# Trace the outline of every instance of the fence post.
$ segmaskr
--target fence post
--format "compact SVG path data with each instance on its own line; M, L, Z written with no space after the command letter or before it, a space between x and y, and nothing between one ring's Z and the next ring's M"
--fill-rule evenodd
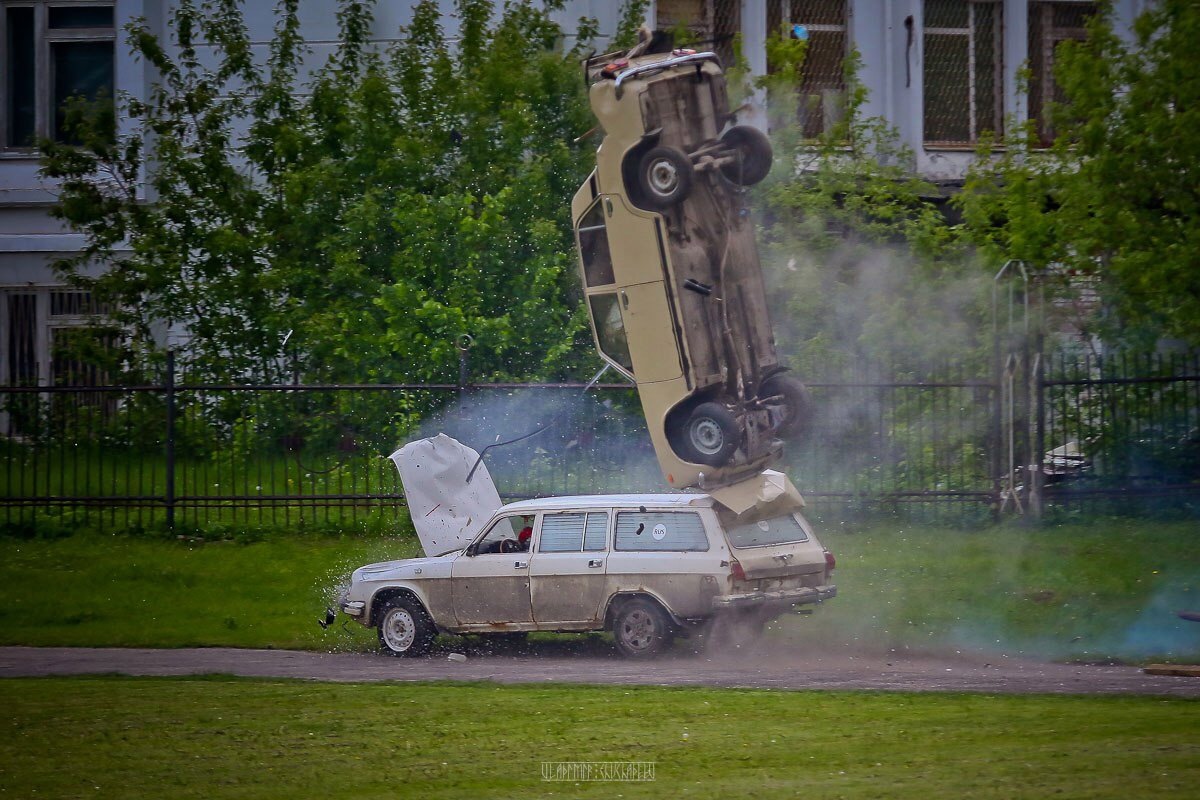
M164 388L166 405L166 433L165 438L166 478L164 503L166 508L166 522L169 530L173 530L175 523L175 426L176 401L175 388L175 354L173 349L167 351Z
M1034 351L1030 367L1030 379L1031 423L1033 428L1031 440L1032 452L1031 456L1032 474L1029 479L1030 486L1029 501L1029 515L1033 523L1041 523L1044 509L1045 433L1046 420L1045 405L1045 376L1044 357L1042 337L1040 331L1034 335Z
M473 343L473 338L468 334L462 334L456 341L456 346L459 356L458 393L461 399L465 393L470 381L469 368L469 352Z
M990 466L992 477L992 520L997 522L1002 518L1003 508L1003 480L1002 476L1003 462L1001 451L1003 445L1004 419L1004 394L1003 381L1004 371L1001 360L1000 334L994 320L993 325L992 381L991 401ZM993 308L993 317L997 314Z

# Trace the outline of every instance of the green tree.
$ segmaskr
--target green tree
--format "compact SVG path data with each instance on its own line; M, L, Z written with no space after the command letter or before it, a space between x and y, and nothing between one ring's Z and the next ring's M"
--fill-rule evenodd
M56 214L88 237L85 250L57 265L64 275L102 297L137 346L135 364L155 359L154 332L168 322L185 324L191 337L187 357L193 376L217 380L277 378L294 361L310 380L450 380L457 374L457 338L473 336L472 368L476 379L564 374L592 362L579 307L566 202L590 168L590 146L573 143L591 124L578 68L579 50L561 51L562 32L548 15L558 4L508 3L496 18L488 0L458 0L461 40L452 48L444 36L437 2L422 0L396 45L385 53L370 44L371 1L340 0L340 37L335 53L315 75L305 75L296 0L281 0L267 63L256 65L237 0L181 1L172 12L170 49L139 20L128 27L130 46L159 76L146 99L124 98L131 129L114 142L101 126L78 116L78 147L44 143L43 171L63 184ZM99 277L86 277L85 266L98 261L105 269ZM215 60L197 56L200 41L211 44Z
M806 66L807 42L793 39L785 28L768 39L769 74L752 85L764 93L772 125L775 166L752 199L763 217L760 248L772 303L772 317L781 351L802 376L866 361L887 363L899 371L925 373L933 363L981 351L986 289L981 270L964 244L961 230L945 215L939 190L913 173L914 158L885 119L865 115L866 90L857 79L858 57L852 53L845 66L848 87L840 118L816 139L806 136L796 117L796 92ZM735 87L736 94L745 95L751 87Z
M1051 112L1057 137L1049 149L1039 150L1032 122L1009 140L1007 154L994 164L982 160L972 174L961 199L974 241L996 258L1019 258L1066 276L1095 276L1107 313L1087 320L1103 338L1146 347L1165 335L1200 344L1200 275L1196 254L1200 249L1200 54L1200 7L1187 0L1162 0L1137 17L1130 42L1117 35L1110 10L1092 17L1086 41L1062 43L1057 50L1055 78L1063 99Z

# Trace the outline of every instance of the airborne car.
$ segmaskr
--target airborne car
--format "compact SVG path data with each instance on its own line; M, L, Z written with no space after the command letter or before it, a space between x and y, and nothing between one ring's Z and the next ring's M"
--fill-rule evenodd
M806 389L778 363L751 219L745 204L745 187L764 179L773 159L768 139L757 128L739 123L729 108L725 80L715 53L676 50L664 53L606 55L587 60L591 106L605 133L597 154L597 167L573 198L572 211L586 299L597 349L607 363L636 383L656 453L668 483L675 487L726 485L756 474L779 459L781 438L798 434L808 414Z

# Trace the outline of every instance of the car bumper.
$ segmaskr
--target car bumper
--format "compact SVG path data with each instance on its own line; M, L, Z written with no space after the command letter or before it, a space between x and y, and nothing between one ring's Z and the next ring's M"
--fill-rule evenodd
M364 601L350 601L344 598L338 604L341 611L346 614L361 620L365 612L366 604Z
M717 610L775 605L788 606L819 603L836 596L837 590L835 585L824 585L815 587L806 587L739 594L718 596L713 598L713 607Z

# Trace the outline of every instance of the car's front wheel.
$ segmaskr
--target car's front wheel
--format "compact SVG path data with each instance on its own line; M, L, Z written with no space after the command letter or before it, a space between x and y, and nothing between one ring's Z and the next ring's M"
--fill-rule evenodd
M654 657L670 646L674 633L670 620L658 604L650 600L642 598L635 598L625 602L616 612L613 618L613 634L616 647L621 654L628 658L641 659Z
M688 462L713 466L722 466L730 460L740 444L741 434L736 417L722 404L710 401L697 405L678 426L671 437L679 455Z
M377 626L379 642L384 653L399 657L415 656L427 653L432 646L436 633L436 629L424 608L414 599L405 595L386 600L379 613Z
M683 201L691 192L694 179L694 168L687 155L675 148L666 146L659 146L646 151L639 161L638 174L638 187L647 205L656 209L666 209Z

